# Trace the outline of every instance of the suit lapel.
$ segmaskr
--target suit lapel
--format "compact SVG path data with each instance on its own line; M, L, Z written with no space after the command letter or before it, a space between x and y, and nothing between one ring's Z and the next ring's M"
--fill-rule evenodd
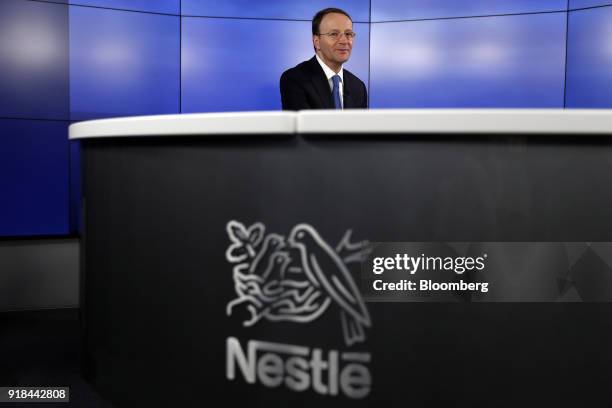
M344 86L343 91L344 101L344 109L356 108L355 107L355 103L352 97L352 84L350 76L348 75L346 70L344 70Z
M310 60L311 64L312 77L311 79L315 89L319 96L321 102L324 109L330 109L334 107L330 89L329 88L329 84L323 70L317 60L315 56Z

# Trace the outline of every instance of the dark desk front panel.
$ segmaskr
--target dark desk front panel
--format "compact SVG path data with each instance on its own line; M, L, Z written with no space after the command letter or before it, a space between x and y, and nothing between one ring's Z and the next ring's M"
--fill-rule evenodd
M119 406L205 406L217 398L226 403L268 407L317 406L427 407L445 403L453 407L568 406L605 406L610 404L606 374L612 367L612 306L608 303L366 303L372 327L365 327L363 340L348 345L341 322L343 308L332 302L320 316L301 323L273 311L247 328L249 308L227 308L241 289L234 279L237 262L230 262L228 222L264 226L266 236L274 233L287 240L298 224L308 223L328 247L335 247L350 228L353 241L612 241L611 141L606 138L511 136L396 136L364 135L353 137L332 136L139 138L84 141L85 229L82 313L87 376L101 393ZM359 281L359 263L350 264L353 281ZM354 363L354 357L369 357L369 361ZM253 239L253 227L243 239Z

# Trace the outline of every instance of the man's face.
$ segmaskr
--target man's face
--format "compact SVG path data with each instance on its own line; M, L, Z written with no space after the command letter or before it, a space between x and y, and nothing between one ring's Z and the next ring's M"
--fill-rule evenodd
M332 68L338 67L344 63L349 59L352 49L352 40L347 39L346 35L340 35L339 38L335 39L328 35L314 35L313 40L314 46L320 56L326 64ZM324 16L320 24L319 33L324 34L335 32L339 33L352 32L352 22L347 16L337 13L329 13Z

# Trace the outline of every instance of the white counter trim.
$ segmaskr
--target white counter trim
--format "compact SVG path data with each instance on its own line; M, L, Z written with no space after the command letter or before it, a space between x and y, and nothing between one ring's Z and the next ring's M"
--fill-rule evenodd
M298 116L297 132L306 134L319 133L417 133L493 133L568 134L612 134L612 110L515 109L480 109L476 110L460 109L416 109L412 110L348 110L339 115L331 111L304 111Z
M234 112L145 116L104 119L80 122L69 126L69 139L76 139L110 137L153 136L214 135L249 135L256 134L279 135L295 134L296 130L296 112Z
M522 134L612 134L612 110L515 109L404 109L400 110L348 110L344 111L320 110L293 112L239 112L146 116L96 120L77 123L70 126L69 133L70 139L135 136L230 135L250 135L267 134L271 135L304 134L359 134L370 133L382 134L465 133L478 134L505 133Z

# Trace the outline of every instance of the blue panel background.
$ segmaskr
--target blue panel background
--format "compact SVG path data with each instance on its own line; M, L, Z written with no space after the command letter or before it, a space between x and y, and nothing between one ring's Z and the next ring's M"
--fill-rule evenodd
M566 13L527 15L464 19L372 24L371 47L371 107L563 107Z
M180 17L70 6L70 80L71 116L73 120L105 117L173 113L179 112L180 52Z
M68 122L0 119L0 189L2 196L0 203L0 236L41 235L68 234L68 168L69 158L67 132Z
M290 19L311 20L316 12L327 7L336 7L345 10L355 22L369 22L369 0L284 0L267 0L263 1L245 0L227 0L223 1L213 0L182 0L182 14L193 16L238 17Z
M7 117L62 119L69 119L68 21L68 6L59 4L41 3L19 0L1 0L0 5L0 116Z
M411 19L423 19L449 17L472 16L498 14L527 13L549 11L562 11L567 10L567 0L372 0L372 21L393 21Z
M173 14L178 15L180 12L180 0L62 0L60 1L75 5L80 5L128 10Z
M600 6L607 5L612 5L612 0L569 0L570 4L569 5L570 9L575 9L580 8Z
M568 57L566 105L569 108L583 108L587 107L606 108L612 108L612 7L606 7L593 9L571 12L569 18Z
M245 110L275 110L281 108L279 80L283 71L298 64L314 55L311 39L310 22L282 21L271 21L193 18L183 18L182 104L183 112L236 111ZM368 71L368 24L354 24L354 28L358 34L350 61L345 67L367 83ZM222 38L218 33L226 33Z

